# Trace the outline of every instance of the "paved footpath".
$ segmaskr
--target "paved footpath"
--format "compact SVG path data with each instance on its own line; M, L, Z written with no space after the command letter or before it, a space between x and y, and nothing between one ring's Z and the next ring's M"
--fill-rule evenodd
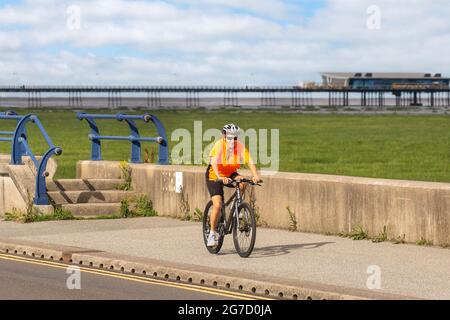
M159 217L118 220L64 221L29 224L22 224L0 221L0 238L33 241L50 244L72 246L104 251L111 253L154 259L176 263L187 263L212 269L219 268L235 272L244 271L267 277L281 278L296 281L304 281L326 285L333 285L352 289L367 290L368 270L369 266L378 266L381 271L381 289L369 292L393 294L416 298L435 299L450 299L450 250L434 247L422 247L414 245L397 245L390 243L373 243L369 241L356 241L337 237L259 228L255 250L250 258L242 259L235 252L231 235L227 237L220 254L216 256L209 254L204 247L201 232L201 224Z

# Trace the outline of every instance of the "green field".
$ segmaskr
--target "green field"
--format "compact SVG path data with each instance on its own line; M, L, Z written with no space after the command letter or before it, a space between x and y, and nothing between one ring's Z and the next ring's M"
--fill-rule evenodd
M221 128L224 123L235 122L244 128L253 128L280 129L280 171L286 171L414 180L450 182L450 116L436 115L421 116L395 115L356 115L320 114L308 115L295 113L224 111L156 111L155 113L165 124L169 137L176 128L185 128L192 131L194 121L203 121L203 128ZM78 121L72 111L50 111L36 111L55 144L61 146L65 152L58 159L59 167L57 176L61 178L70 178L75 176L75 165L77 160L90 158L90 143L87 137L89 130L87 123ZM129 143L104 141L103 146L104 158L108 160L129 160ZM101 134L116 135L130 135L126 124L113 121L100 121ZM32 148L37 155L46 150L39 133L30 125L29 135ZM142 135L155 136L155 129L148 125L140 124ZM3 120L0 123L0 131L14 128L14 123ZM0 142L0 152L10 153L10 142ZM33 110L20 110L22 115Z

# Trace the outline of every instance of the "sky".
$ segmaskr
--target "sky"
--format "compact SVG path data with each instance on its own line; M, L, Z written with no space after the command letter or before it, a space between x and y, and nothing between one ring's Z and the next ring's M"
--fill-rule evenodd
M356 72L429 72L450 75L450 7L447 0L245 0L169 0L163 1L95 0L0 0L0 85L53 85L57 84L78 85L98 84L123 85L292 85L307 81L320 81L319 73L327 71Z

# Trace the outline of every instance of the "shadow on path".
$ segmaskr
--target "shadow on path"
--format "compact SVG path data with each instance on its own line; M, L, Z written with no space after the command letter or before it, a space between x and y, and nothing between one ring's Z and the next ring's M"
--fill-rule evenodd
M313 249L321 247L329 244L333 244L336 242L320 242L318 243L291 244L285 245L277 245L265 247L255 247L250 257L248 258L259 258L275 256L279 256L289 254L294 250L305 249ZM220 255L237 254L235 250L225 250L218 254Z

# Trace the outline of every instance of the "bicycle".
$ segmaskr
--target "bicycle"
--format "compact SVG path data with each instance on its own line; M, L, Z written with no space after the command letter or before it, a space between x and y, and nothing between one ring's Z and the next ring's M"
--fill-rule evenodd
M229 185L234 187L236 191L227 202L222 201L222 206L216 230L219 234L218 245L213 247L207 247L207 239L210 232L210 215L213 202L209 201L205 208L203 215L203 237L207 250L212 254L218 254L222 247L225 235L233 233L233 237L234 245L239 256L244 258L249 257L253 250L256 238L256 220L254 212L250 205L243 201L240 186L243 182L255 186L261 186L262 181L255 183L252 180L246 179L231 180L233 181ZM226 208L230 205L230 213L226 219ZM247 240L249 240L248 246L244 246Z

